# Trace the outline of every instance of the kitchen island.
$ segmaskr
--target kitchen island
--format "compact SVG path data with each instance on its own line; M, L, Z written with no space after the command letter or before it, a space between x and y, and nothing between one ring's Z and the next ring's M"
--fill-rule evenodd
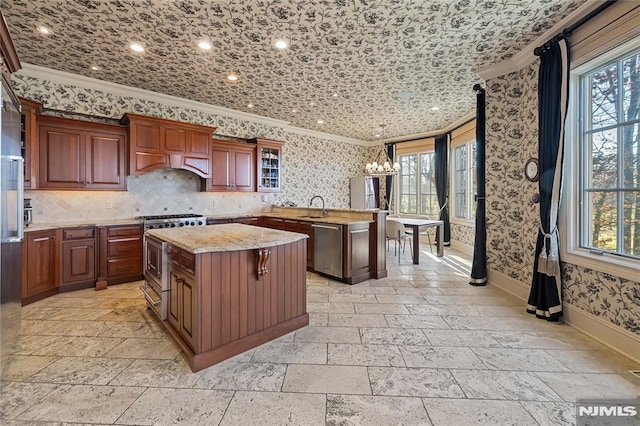
M165 326L185 352L192 371L197 371L307 325L309 320L306 308L306 235L302 234L239 224L224 224L211 226L149 230L146 235L167 243L167 250L168 298L168 312Z

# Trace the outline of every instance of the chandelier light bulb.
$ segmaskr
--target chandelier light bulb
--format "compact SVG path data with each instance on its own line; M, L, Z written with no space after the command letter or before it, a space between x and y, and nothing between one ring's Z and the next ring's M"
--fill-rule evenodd
M400 170L400 164L398 162L394 162L393 168L396 172Z

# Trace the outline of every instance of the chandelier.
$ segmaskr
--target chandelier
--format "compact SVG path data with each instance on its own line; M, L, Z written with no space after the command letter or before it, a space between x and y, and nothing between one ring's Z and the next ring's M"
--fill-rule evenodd
M367 163L365 167L368 175L378 176L383 175L397 175L400 169L400 164L397 162L393 162L389 159L385 145L379 152L376 159L371 163ZM384 138L385 125L383 124L381 126L382 134Z

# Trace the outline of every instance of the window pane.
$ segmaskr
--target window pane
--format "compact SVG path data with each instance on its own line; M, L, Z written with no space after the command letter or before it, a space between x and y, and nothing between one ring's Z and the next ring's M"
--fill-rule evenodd
M640 106L638 102L640 94L640 85L639 81L640 71L640 52L639 52L622 61L623 81L623 105L624 121L631 121L640 118Z
M640 122L633 125L623 127L622 131L623 139L622 165L623 179L623 188L640 188Z
M612 129L601 132L598 132L591 135L591 152L592 160L591 169L590 188L615 188L617 185L617 175L618 169L617 156L617 129Z
M401 169L399 174L400 184L400 213L417 213L417 198L416 194L417 188L416 184L417 160L417 155L412 155L400 156L400 161Z
M616 103L618 97L617 92L618 80L617 71L617 64L613 63L608 67L593 74L590 80L591 88L591 119L592 129L597 129L618 123Z
M438 207L435 182L435 175L434 154L432 153L424 153L420 154L420 166L421 170L420 179L420 214L429 215L431 216L438 213Z
M589 192L587 198L590 221L589 225L588 246L591 247L614 252L617 250L617 196L615 192Z
M640 256L640 191L632 191L628 192L624 192L624 209L623 224L624 228L623 239L623 254L635 256Z

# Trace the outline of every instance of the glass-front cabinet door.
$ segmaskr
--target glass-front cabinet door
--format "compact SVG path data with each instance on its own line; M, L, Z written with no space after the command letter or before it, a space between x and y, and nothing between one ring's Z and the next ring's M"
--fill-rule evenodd
M282 186L282 150L283 142L273 140L256 138L257 148L257 177L258 191L263 192L277 192L281 190Z

